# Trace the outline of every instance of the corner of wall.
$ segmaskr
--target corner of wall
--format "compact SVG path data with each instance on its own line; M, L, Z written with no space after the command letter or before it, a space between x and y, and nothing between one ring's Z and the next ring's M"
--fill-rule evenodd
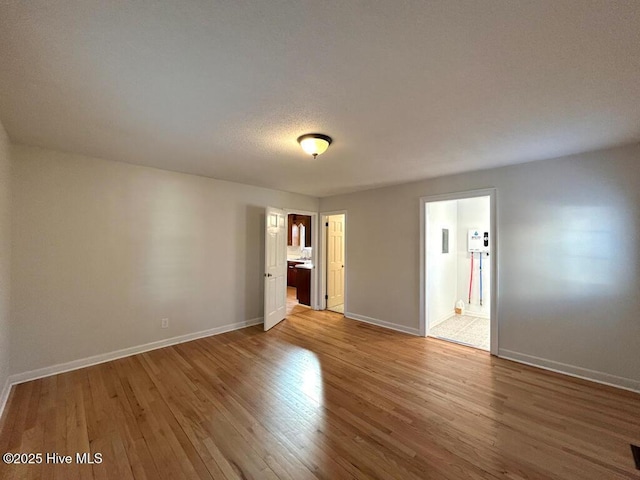
M10 366L10 274L11 252L11 177L10 144L8 136L0 122L0 416L2 415L11 387L9 382Z

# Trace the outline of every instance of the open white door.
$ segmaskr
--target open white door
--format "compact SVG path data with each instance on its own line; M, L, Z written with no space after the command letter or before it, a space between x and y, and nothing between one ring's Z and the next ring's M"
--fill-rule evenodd
M287 263L286 259L287 225L287 216L283 210L267 207L265 219L265 239L264 308L264 331L268 330L285 318L286 314L286 285Z
M344 237L345 223L345 214L327 216L328 225L327 240L327 261L328 265L327 298L327 309L332 309L344 303L344 247L345 241Z

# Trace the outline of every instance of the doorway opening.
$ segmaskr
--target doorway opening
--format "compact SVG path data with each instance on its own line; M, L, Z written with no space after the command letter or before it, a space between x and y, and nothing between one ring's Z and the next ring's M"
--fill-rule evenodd
M495 191L491 189L422 199L424 227L422 231L423 270L423 331L425 335L497 353L497 331L495 319L495 231L494 227Z
M315 286L315 268L317 227L317 214L312 212L296 211L287 211L287 290L286 309L287 315L299 312L309 308L313 308L316 304L314 292Z
M346 213L333 213L323 215L322 219L325 231L323 248L324 268L323 270L325 309L335 312L345 314L346 297L345 292L345 273L346 217Z

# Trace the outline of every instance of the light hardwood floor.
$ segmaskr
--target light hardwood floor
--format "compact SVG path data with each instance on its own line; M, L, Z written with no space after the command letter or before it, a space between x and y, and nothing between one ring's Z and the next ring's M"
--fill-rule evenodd
M640 395L559 375L491 357L488 353L434 339L414 337L346 319L338 314L301 309L267 333L257 326L162 349L19 385L14 389L0 427L0 452L103 453L103 462L98 465L0 465L0 478L223 479L342 479L350 478L411 479L638 479L640 472L634 469L629 444L640 443Z
M287 298L286 311L287 315L294 314L298 312L303 312L309 308L303 305L299 304L296 294L296 288L287 286Z

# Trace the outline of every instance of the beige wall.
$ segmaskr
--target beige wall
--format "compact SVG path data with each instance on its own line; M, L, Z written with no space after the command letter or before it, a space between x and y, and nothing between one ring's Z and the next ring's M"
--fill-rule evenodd
M11 255L10 220L10 195L11 179L9 151L9 140L0 122L0 414L3 407L4 397L8 392L5 387L10 370L9 365L10 358L9 354L10 348L10 324L9 320L10 308L10 259Z
M419 328L420 268L419 198L425 196L492 187L497 187L498 318L500 355L640 390L640 357L638 353L640 298L640 146L634 146L422 181L414 183L321 199L320 211L347 210L347 304L350 312L396 325L407 330Z
M169 338L256 319L262 316L263 207L267 205L310 211L347 211L347 304L350 312L411 330L419 329L419 197L490 187L497 187L498 311L501 355L628 387L640 389L640 358L637 354L640 302L640 194L636 186L640 177L640 147L634 146L423 181L341 196L318 199L205 178L19 146L12 147L12 229L11 374L23 372ZM8 275L8 222L9 162L4 135L0 150L0 322L0 361L6 377ZM160 318L170 317L170 329L160 329Z
M12 339L12 373L20 373L169 338L258 319L263 315L264 207L268 205L310 211L318 211L318 200L310 197L121 163L99 160L30 147L14 146L11 152L15 170L13 196L13 286L12 313L15 327ZM170 318L170 329L160 329L161 318Z

